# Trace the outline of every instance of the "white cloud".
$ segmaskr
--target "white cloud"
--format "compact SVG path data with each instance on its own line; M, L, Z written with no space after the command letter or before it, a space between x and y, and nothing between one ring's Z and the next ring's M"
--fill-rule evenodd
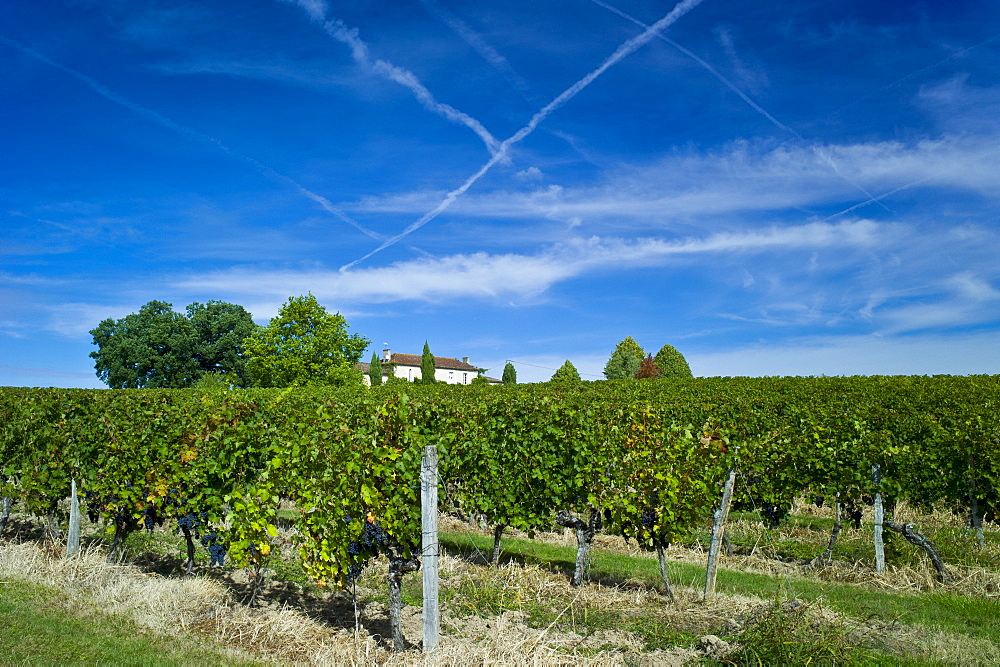
M549 247L534 255L474 253L437 258L420 258L383 267L340 271L311 269L271 271L248 268L206 274L185 279L175 285L178 289L212 293L285 296L311 290L318 298L335 299L345 303L384 302L403 300L439 300L461 298L515 298L532 297L565 280L593 271L665 264L671 260L698 256L812 248L865 248L888 242L898 234L895 226L878 224L865 220L835 223L814 223L790 227L776 227L737 233L721 233L675 240L578 238Z
M242 78L277 81L313 87L356 85L356 79L353 75L332 72L328 66L314 66L271 59L264 61L250 61L219 57L211 58L202 57L178 62L153 64L152 69L157 72L170 75L213 74Z
M540 180L545 176L537 166L532 166L515 173L515 178L521 181L535 181Z
M818 146L783 146L741 141L710 153L673 155L653 164L615 169L598 184L465 194L449 206L452 217L527 219L547 218L565 221L575 217L587 222L627 221L632 226L661 229L666 222L710 216L752 215L760 212L834 206L855 207L866 202L853 182L876 195L918 187L951 188L995 198L1000 196L1000 154L996 142L967 137L952 136L906 143L896 141ZM442 197L441 191L421 191L366 198L343 208L356 211L419 215ZM514 174L517 182L531 182L524 177L533 167ZM841 175L834 173L827 158L835 163Z
M94 328L103 320L109 318L119 319L133 312L137 312L142 304L121 305L123 304L106 305L80 302L70 302L47 307L49 318L46 328L68 338L90 338L89 331Z
M327 3L323 0L279 0L284 3L295 4L305 11L312 21L321 22L324 20L327 10Z
M902 295L900 306L891 301L880 308L873 305L865 309L873 315L885 333L897 333L930 329L953 329L1000 319L1000 292L983 277L964 271L932 284L920 296L919 302L910 302L910 295Z

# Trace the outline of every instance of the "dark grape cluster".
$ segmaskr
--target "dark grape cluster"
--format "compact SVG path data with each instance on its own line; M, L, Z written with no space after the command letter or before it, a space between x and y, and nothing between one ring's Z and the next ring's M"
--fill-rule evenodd
M354 562L350 565L347 575L347 582L352 583L360 577L362 569L366 566L369 559L381 553L388 552L390 544L389 537L378 521L368 518L363 523L361 533L356 540L349 542L347 549L348 554ZM345 523L352 523L352 517L345 517Z
M366 549L378 552L389 545L389 538L384 529L382 529L378 521L365 521L360 538L361 546Z
M845 512L848 518L852 523L855 529L860 529L863 516L862 510L854 506L849 506L845 508Z
M156 507L151 505L144 510L143 521L143 525L148 532L152 533L156 526L162 526L164 522L164 518L159 513Z
M643 511L640 519L643 527L648 530L652 528L656 521L657 516L655 510L647 509Z
M763 506L760 511L761 515L768 520L768 527L773 530L779 526L781 522L789 514L789 508L783 505L772 504Z
M208 549L210 554L211 560L210 565L217 565L221 567L223 566L226 554L226 550L224 546L215 542L214 544L209 545Z
M211 559L210 566L223 566L227 551L224 545L218 542L218 535L215 531L206 535L201 536L200 540L203 546L208 549Z
M197 538L198 534L197 528L199 524L198 518L192 511L184 515L178 516L177 521L178 529L186 531L193 532Z
M83 490L84 499L87 504L87 514L88 520L92 523L97 523L100 519L100 502L97 498L95 492L91 490Z

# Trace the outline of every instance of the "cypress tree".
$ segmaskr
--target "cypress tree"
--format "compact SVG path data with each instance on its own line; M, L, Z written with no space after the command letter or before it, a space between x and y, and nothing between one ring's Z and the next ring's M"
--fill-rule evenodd
M517 384L516 371L512 363L507 362L503 370L502 379L503 384L508 385Z
M420 384L432 384L436 383L435 374L435 362L427 341L425 341L421 362L421 373Z
M368 373L371 386L381 386L383 383L383 371L380 359L377 354L373 352Z

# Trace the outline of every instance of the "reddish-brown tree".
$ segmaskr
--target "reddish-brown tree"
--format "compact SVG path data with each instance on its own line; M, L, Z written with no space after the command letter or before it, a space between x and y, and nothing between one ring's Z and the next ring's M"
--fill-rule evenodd
M661 377L662 373L660 369L656 364L651 354L648 354L643 360L640 365L639 370L635 373L634 377L638 379L649 379Z

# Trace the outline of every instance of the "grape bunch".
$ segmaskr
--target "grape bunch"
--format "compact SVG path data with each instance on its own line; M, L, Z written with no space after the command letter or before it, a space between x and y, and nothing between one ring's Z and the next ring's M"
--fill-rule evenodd
M784 505L772 504L763 506L760 510L761 515L768 520L768 527L772 530L778 527L780 524L789 513L789 508Z
M370 558L389 551L390 543L389 537L378 521L374 519L369 515L363 523L362 529L358 539L349 542L347 549L348 554L354 562L348 568L347 583L353 583L360 577L362 569L366 566ZM345 523L352 523L351 517L345 517Z
M87 504L87 514L88 520L92 523L97 523L100 519L100 512L99 510L101 503L97 497L95 492L91 490L83 490L84 499Z
M198 529L199 521L197 516L192 512L190 512L185 515L178 516L177 520L178 530L193 532L196 537L199 537Z
M144 510L143 525L147 532L152 533L156 526L162 526L164 522L164 518L160 515L155 506L151 505Z
M201 536L200 540L203 546L207 548L211 557L210 566L218 565L223 566L225 557L227 553L226 547L218 542L218 534L214 532Z

